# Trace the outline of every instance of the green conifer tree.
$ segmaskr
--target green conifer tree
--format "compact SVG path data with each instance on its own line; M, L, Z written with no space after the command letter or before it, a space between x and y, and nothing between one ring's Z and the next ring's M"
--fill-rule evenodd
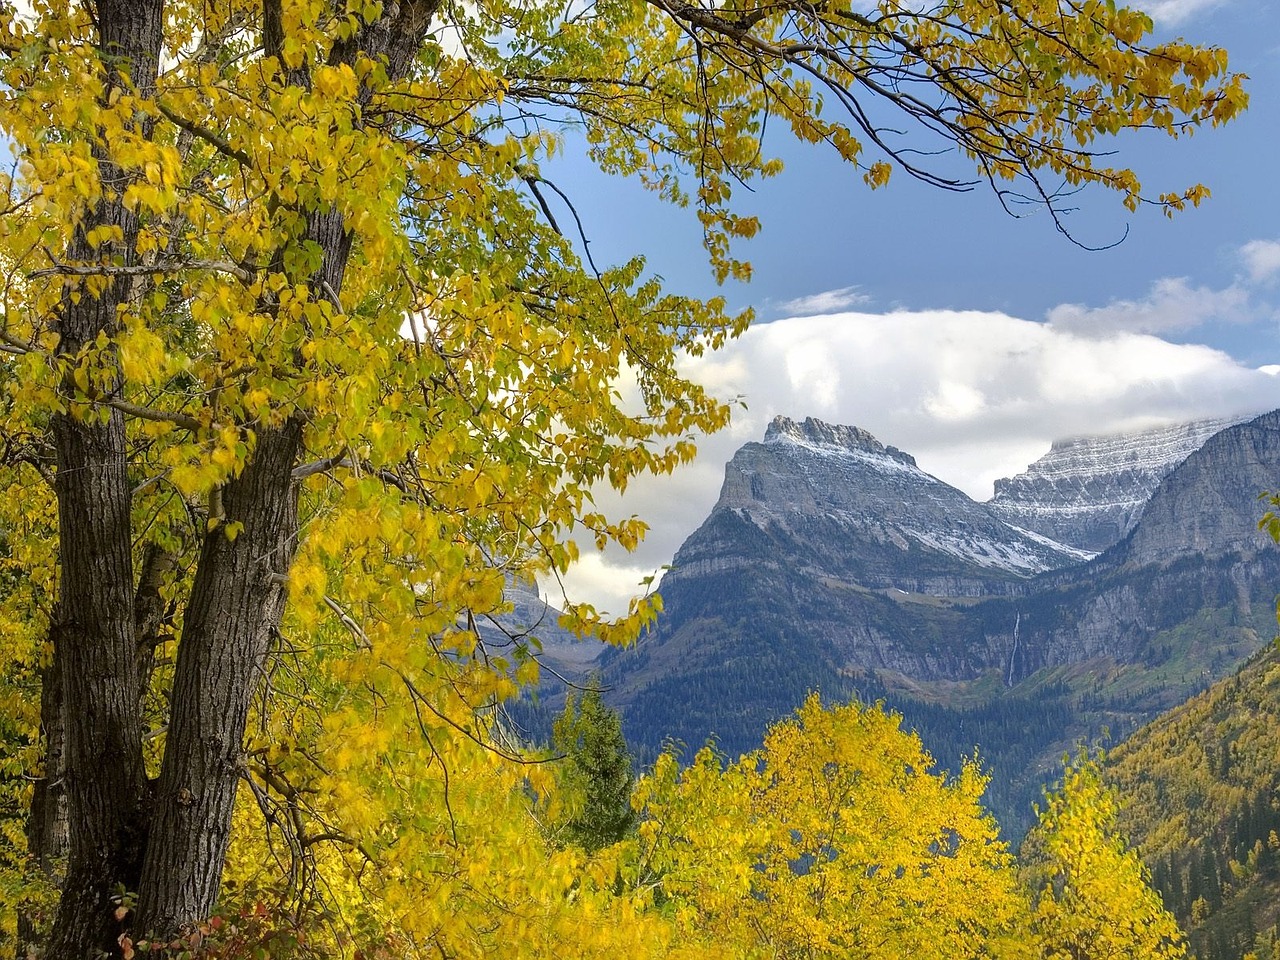
M563 785L569 797L569 816L563 825L561 836L564 841L592 852L622 840L634 826L636 815L630 804L634 778L631 756L624 738L618 713L604 704L597 686L592 683L579 693L568 693L564 712L553 724L553 746L564 758Z

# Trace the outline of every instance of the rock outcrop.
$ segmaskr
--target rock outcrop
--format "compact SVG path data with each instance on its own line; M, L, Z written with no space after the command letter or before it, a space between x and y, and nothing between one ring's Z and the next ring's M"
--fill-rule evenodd
M1254 553L1271 542L1256 526L1264 509L1259 502L1260 493L1280 489L1280 410L1252 419L1245 429L1225 429L1212 436L1182 463L1154 492L1122 550L1123 561L1130 564L1166 564L1186 555L1213 556L1228 552Z
M836 578L872 589L895 589L938 596L981 596L1018 592L1027 576L1080 562L1088 555L1036 534L1013 528L959 490L920 470L913 458L856 427L830 425L811 418L800 422L778 416L769 426L762 442L743 445L726 467L721 497L703 527L685 542L664 582L664 591L680 580L734 567L744 571L779 562L815 578Z

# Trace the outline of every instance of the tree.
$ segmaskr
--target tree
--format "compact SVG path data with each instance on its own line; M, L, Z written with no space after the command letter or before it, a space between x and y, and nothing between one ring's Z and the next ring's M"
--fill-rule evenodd
M563 755L566 768L561 777L561 790L569 794L569 815L563 826L563 836L566 841L593 852L622 840L634 826L636 816L631 804L631 795L635 780L631 757L623 735L620 714L604 705L598 686L590 685L579 693L569 692L563 712L553 724L552 747Z
M44 940L50 957L81 957L139 936L188 930L213 911L249 826L290 850L280 880L289 889L346 863L344 850L402 850L373 840L401 815L364 820L354 810L313 800L318 787L417 809L448 801L456 784L417 796L381 762L445 764L451 737L491 740L487 710L537 670L525 645L499 650L481 640L475 620L501 610L504 577L562 570L577 556L573 536L634 545L645 526L593 510L590 487L672 467L694 455L688 434L724 425L727 408L678 373L676 357L718 347L751 318L665 292L639 260L598 269L565 225L578 217L539 165L575 127L604 171L639 177L670 202L694 205L717 276L748 274L729 246L759 225L730 206L735 184L779 170L761 149L767 118L781 118L801 140L828 142L878 187L897 166L947 188L971 185L959 166L921 167L932 145L949 145L1007 200L1021 192L1057 210L1059 185L1111 187L1131 209L1145 198L1136 174L1101 162L1097 138L1136 126L1177 133L1236 115L1246 98L1222 51L1179 43L1144 45L1149 18L1105 3L956 0L926 12L888 0L870 14L836 4L603 0L593 5L425 0L41 0L0 12L0 124L18 162L3 184L0 435L3 439L5 537L21 535L26 504L56 513L53 552L16 548L6 561L23 585L5 606L4 654L41 693L40 712L13 707L23 776L40 780L27 834L36 871L59 888L59 908ZM567 624L615 642L632 637L657 611L647 599L616 624L574 605ZM421 751L390 751L380 728L415 730ZM1206 195L1196 186L1151 198L1171 212ZM897 140L901 117L916 123L922 140Z
M723 768L709 747L701 751L687 770L679 771L674 756L665 753L636 790L641 811L639 863L661 877L662 890L691 929L735 945L742 955L815 958L1019 956L1027 906L1013 872L1011 856L979 801L986 780L970 762L953 778L931 772L933 763L916 736L899 729L900 718L856 703L825 708L814 694L792 717L770 728L762 748Z
M1067 764L1060 787L1046 796L1046 804L1024 845L1024 862L1037 900L1032 922L1045 960L1118 960L1123 957L1174 960L1185 955L1185 938L1172 915L1165 908L1137 852L1129 848L1116 827L1116 801L1113 792L1105 786L1094 758L1084 755Z

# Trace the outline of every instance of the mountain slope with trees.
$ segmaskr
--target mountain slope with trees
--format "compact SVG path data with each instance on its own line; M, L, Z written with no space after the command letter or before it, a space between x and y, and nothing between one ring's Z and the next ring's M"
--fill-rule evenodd
M1142 729L1110 751L1105 774L1122 799L1120 822L1149 866L1166 904L1189 932L1192 951L1202 960L1238 960L1249 952L1264 960L1280 957L1280 752L1280 650L1270 644L1237 672Z

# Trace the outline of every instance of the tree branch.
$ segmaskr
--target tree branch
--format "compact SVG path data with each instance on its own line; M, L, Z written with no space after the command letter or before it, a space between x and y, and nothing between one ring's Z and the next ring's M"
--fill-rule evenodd
M156 422L168 422L188 430L197 431L204 426L201 421L189 415L178 412L163 411L119 399L107 397L88 397L88 402L110 407L135 418Z
M33 271L27 275L31 279L52 276L139 276L177 273L187 270L206 270L232 274L245 283L252 282L255 275L253 271L229 261L214 261L192 260L123 265L109 264L89 264L81 265L57 263L52 267Z
M252 156L243 150L234 146L218 134L195 122L180 116L157 100L156 107L163 115L178 127L207 142L224 155L237 161L243 165L251 168L255 165Z

